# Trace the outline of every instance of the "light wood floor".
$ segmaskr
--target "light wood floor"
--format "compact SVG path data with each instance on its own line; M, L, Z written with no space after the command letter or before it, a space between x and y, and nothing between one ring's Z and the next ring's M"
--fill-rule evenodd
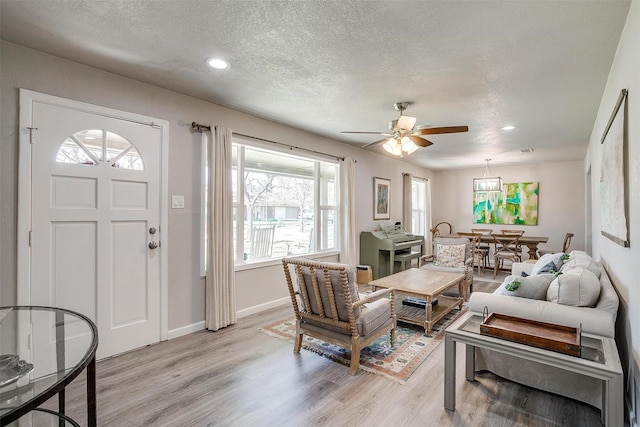
M288 305L238 320L237 324L217 332L202 331L102 361L97 364L98 384L98 425L105 426L297 426L305 425L338 426L600 426L600 412L596 408L571 400L518 385L487 373L478 374L476 382L464 380L464 346L458 344L457 407L454 412L443 409L443 368L444 346L440 345L417 370L405 385L362 371L357 376L349 376L347 367L305 350L298 354L292 353L293 344L271 337L259 330L263 326L293 314ZM67 413L85 426L86 418L84 373L67 390Z

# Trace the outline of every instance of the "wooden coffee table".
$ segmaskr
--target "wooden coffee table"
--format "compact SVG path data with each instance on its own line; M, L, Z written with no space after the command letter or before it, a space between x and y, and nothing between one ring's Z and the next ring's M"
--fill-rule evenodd
M426 335L430 336L433 325L450 312L456 308L460 308L464 302L465 288L465 274L411 268L370 282L372 289L381 288L394 288L396 292L396 313L397 319L408 323L424 326ZM412 296L426 301L425 309L403 305L402 300L407 296ZM441 295L445 292L457 285L460 297ZM433 304L437 297L437 305Z

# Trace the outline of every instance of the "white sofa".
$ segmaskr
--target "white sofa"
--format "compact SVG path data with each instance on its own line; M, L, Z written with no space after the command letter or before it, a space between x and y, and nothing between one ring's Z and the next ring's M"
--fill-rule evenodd
M597 276L600 286L599 295L591 295L593 306L573 306L547 300L560 298L577 299L585 297L572 292L567 298L565 291L559 292L558 281L552 283L546 299L539 300L508 295L504 295L504 284L492 294L476 292L472 294L469 300L469 310L482 315L485 306L489 313L493 312L550 323L558 324L574 327L582 326L582 332L614 338L619 299L604 268L582 251L572 251L560 269L563 274L557 277L565 280L576 277L571 275L589 270ZM518 359L488 350L476 349L476 370L487 370L507 379L526 385L572 398L589 404L601 409L601 382L596 380L543 365ZM541 264L523 263L513 263L511 274L520 277L522 272L529 274ZM576 286L579 292L588 286ZM511 276L504 281L515 279ZM589 278L594 277L588 272Z

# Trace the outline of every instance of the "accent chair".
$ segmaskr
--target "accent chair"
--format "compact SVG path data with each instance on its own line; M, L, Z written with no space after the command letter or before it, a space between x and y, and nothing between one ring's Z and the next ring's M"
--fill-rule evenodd
M318 262L302 258L283 258L282 263L296 319L296 333L294 352L299 353L304 335L308 335L343 347L351 351L349 374L354 375L358 372L361 349L372 343L381 336L389 333L391 346L394 346L396 321L395 306L395 292L393 288L380 290L367 295L359 295L356 280L356 272L353 266L338 263ZM292 276L297 278L295 285Z

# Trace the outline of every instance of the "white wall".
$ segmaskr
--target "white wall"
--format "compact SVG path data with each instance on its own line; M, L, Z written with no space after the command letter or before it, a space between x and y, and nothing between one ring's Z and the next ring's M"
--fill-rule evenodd
M533 236L549 236L548 243L539 245L543 249L561 249L566 232L571 232L575 234L571 242L571 249L585 249L585 185L582 161L563 162L534 165L522 165L515 167L491 167L492 174L501 176L504 182L539 182L538 226L516 226ZM451 223L455 231L468 231L472 228L490 228L496 230L515 227L502 225L481 225L472 223L472 204L473 200L472 183L473 178L483 176L486 168L476 169L440 171L435 173L433 189L433 224L443 221Z
M631 369L632 382L625 381L627 397L631 394L631 390L635 388L635 401L629 402L637 412L640 395L640 373L637 368L640 364L640 286L638 278L638 264L640 257L640 179L640 48L640 2L634 1L631 6L594 125L590 141L589 151L585 161L585 170L591 167L591 179L593 215L592 237L593 241L593 255L605 265L621 297L621 307L616 334L622 360L627 370ZM600 222L601 199L599 177L601 169L602 149L600 141L621 90L628 88L628 158L629 166L627 191L629 195L629 225L630 247L624 248L601 235ZM635 425L638 424L636 411Z
M204 319L204 280L199 277L199 235L200 135L190 132L190 122L224 125L237 132L341 156L348 156L357 160L357 181L356 218L359 232L373 227L373 176L391 178L391 220L401 220L402 173L407 172L428 178L431 173L421 168L384 156L225 108L211 103L48 55L10 43L2 42L0 64L1 115L0 120L0 204L0 305L14 304L16 300L16 244L18 140L17 136L18 88L24 88L44 93L168 120L170 124L169 159L169 194L185 195L185 209L169 209L168 281L169 295L169 330L191 330L189 325L199 325ZM277 262L271 265L237 272L238 308L243 313L288 296L281 267Z

